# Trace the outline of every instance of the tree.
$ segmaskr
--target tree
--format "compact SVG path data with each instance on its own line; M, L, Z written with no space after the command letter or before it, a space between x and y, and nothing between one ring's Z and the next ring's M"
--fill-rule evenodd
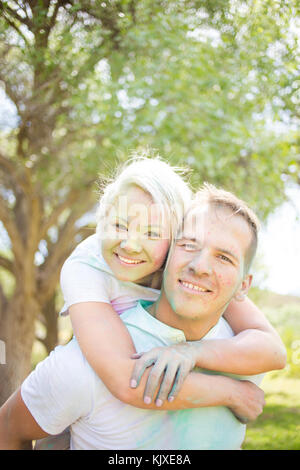
M278 137L264 125L266 108L274 121L279 108L273 100L277 93L287 87L280 80L292 80L295 62L292 46L285 36L296 7L292 1L281 16L280 2L189 1L129 0L94 1L74 0L20 0L16 1L0 1L1 18L0 23L0 79L10 100L15 105L18 122L14 128L3 131L0 136L0 217L10 243L10 251L0 255L0 266L14 278L14 287L9 295L0 288L0 339L6 343L7 365L1 365L0 390L0 405L30 371L30 356L35 334L35 319L42 314L47 325L53 324L53 302L62 263L80 239L92 233L85 227L81 217L95 206L96 198L94 183L98 172L108 174L117 162L127 158L127 150L142 145L153 145L173 161L186 163L195 169L194 184L204 179L229 187L253 203L264 215L282 200L283 182L280 175L289 167L291 147L290 136L284 133ZM279 82L272 75L278 59L268 52L279 39L288 47L280 54Z

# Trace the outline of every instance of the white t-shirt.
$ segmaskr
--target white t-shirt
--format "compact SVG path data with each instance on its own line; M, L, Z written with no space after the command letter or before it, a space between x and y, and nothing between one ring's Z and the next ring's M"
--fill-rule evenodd
M77 303L94 301L99 302L110 303L119 315L126 310L135 306L140 299L155 301L159 295L159 290L154 289L130 282L121 281L116 278L104 259L101 250L101 241L95 233L79 244L65 262L61 270L60 283L65 303L60 314L66 315L70 306Z
M179 449L239 449L244 439L245 427L234 416L228 408L222 406L172 411L139 409L124 403L113 396L87 362L75 338L65 346L58 346L43 362L39 363L23 384L21 390L23 401L41 428L50 434L58 434L71 424L71 449ZM148 350L154 347L171 345L185 340L184 333L153 318L139 303L136 307L124 312L121 317L130 333L138 352ZM232 336L234 332L222 317L217 324L204 338L226 338ZM258 382L260 378L252 376L246 379Z

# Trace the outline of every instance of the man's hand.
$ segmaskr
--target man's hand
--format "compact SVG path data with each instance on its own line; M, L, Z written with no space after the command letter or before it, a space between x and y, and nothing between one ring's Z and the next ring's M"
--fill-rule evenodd
M265 403L263 390L261 389L251 382L246 380L237 381L237 387L236 392L232 398L233 402L228 405L229 408L233 413L239 421L245 424L250 421L253 421L262 413Z
M188 373L195 367L196 359L196 349L189 343L184 342L168 347L157 347L145 353L137 353L131 356L132 359L137 359L131 378L130 386L135 389L139 384L140 380L144 373L146 368L153 366L151 371L148 377L144 393L144 402L149 405L154 398L155 391L160 383L160 387L155 400L157 406L161 406L165 400L171 401L177 396Z

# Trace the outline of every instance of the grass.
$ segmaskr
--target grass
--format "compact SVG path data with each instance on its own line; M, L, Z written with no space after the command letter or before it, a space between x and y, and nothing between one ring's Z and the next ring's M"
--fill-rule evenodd
M263 414L254 422L247 426L246 438L243 445L243 449L250 450L300 450L300 297L284 296L253 288L251 297L266 315L281 336L287 350L287 367L281 371L275 371L266 375L262 384L265 394L266 404Z
M265 392L266 404L263 414L254 422L248 425L245 440L243 445L243 449L248 450L300 450L300 380L283 376L273 376L270 374L264 378L262 386Z

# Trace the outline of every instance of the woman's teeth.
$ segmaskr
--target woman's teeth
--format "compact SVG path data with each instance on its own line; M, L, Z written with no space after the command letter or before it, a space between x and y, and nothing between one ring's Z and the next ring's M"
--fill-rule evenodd
M125 258L119 255L118 254L119 259L123 262L129 264L139 264L143 262L142 260L134 260Z

